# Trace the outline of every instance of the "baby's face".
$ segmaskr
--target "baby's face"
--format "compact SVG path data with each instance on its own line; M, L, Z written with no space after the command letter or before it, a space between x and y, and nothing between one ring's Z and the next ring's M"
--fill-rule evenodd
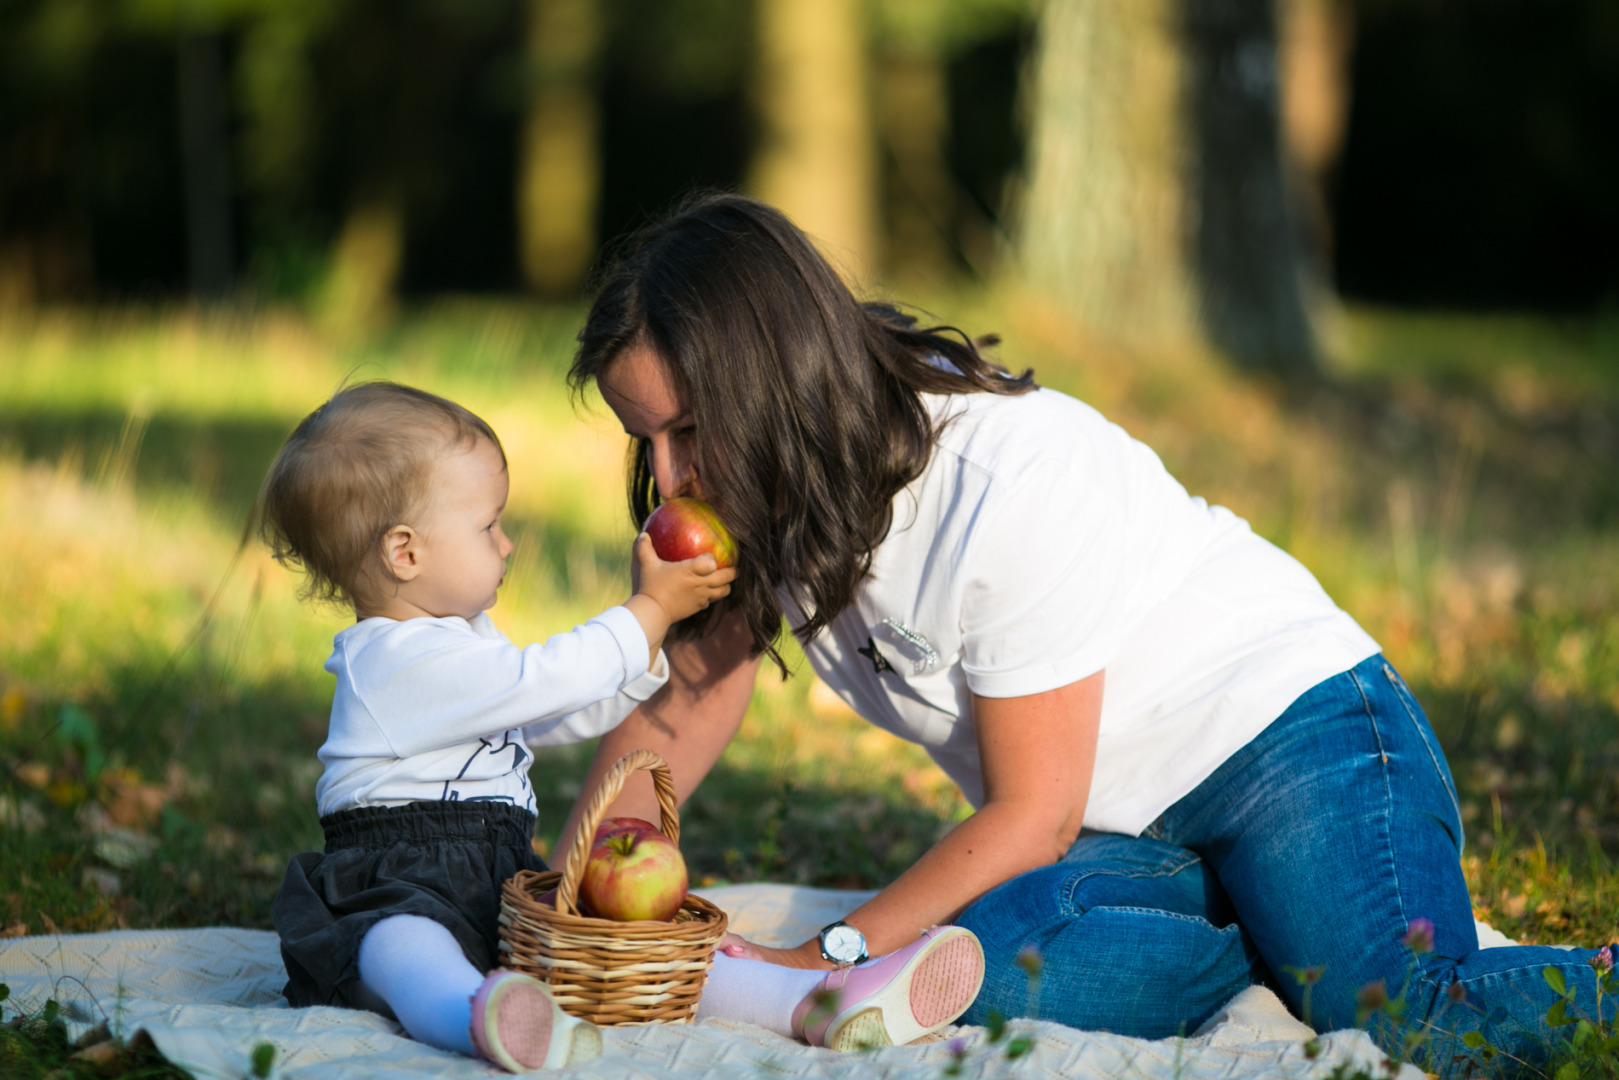
M436 617L455 615L469 619L493 606L513 545L502 530L500 519L508 497L509 479L501 455L493 444L481 438L473 443L450 447L435 464L429 492L429 502L420 522L421 571L411 584L412 602Z

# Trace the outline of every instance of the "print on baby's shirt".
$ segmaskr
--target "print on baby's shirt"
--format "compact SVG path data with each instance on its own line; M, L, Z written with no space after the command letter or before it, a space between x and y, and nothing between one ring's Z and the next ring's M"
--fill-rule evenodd
M508 732L503 734L501 743L497 745L486 738L479 738L479 749L470 756L460 769L454 780L463 779L474 763L484 756L495 758L510 750L513 755L509 770L517 774L524 796L528 794L529 782L526 766L531 757L527 749L521 742L512 740ZM514 805L519 804L512 796L500 795L475 796L462 800L459 790L451 789L452 780L445 782L441 801L494 801Z

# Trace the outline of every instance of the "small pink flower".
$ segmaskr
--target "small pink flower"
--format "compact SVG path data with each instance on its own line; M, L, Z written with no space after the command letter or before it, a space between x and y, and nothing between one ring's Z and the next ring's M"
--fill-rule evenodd
M1464 986L1459 982L1452 982L1447 988L1447 996L1450 1002L1454 1004L1462 1004L1466 999L1466 991Z
M1357 993L1357 1007L1366 1012L1372 1012L1382 1008L1389 1002L1386 986L1382 978L1363 985Z
M1590 965L1599 972L1605 973L1613 970L1614 964L1611 945L1598 950L1589 960Z
M1402 943L1415 954L1424 954L1432 951L1434 946L1434 925L1431 920L1424 918L1411 919L1407 932L1402 939Z
M966 1042L964 1038L960 1036L956 1036L948 1041L947 1046L950 1053L953 1057L958 1059L964 1056L966 1052Z

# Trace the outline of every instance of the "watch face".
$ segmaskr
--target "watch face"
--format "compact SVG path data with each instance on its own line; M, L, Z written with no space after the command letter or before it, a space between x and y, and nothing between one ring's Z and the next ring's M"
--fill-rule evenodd
M862 959L865 952L865 941L860 931L849 925L836 925L826 930L822 938L824 951L832 960L842 963L854 963Z

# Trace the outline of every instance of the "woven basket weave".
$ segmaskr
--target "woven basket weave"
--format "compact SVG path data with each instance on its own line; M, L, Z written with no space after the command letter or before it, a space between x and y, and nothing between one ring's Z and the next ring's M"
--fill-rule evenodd
M521 871L503 884L500 932L504 966L546 981L557 1003L569 1014L602 1025L691 1023L717 945L727 930L727 915L707 900L689 893L673 920L621 922L582 915L578 903L578 886L601 818L633 771L650 769L660 809L662 833L678 844L680 830L673 782L665 761L651 750L636 750L625 756L606 774L581 819L562 873ZM538 897L555 888L555 905Z

